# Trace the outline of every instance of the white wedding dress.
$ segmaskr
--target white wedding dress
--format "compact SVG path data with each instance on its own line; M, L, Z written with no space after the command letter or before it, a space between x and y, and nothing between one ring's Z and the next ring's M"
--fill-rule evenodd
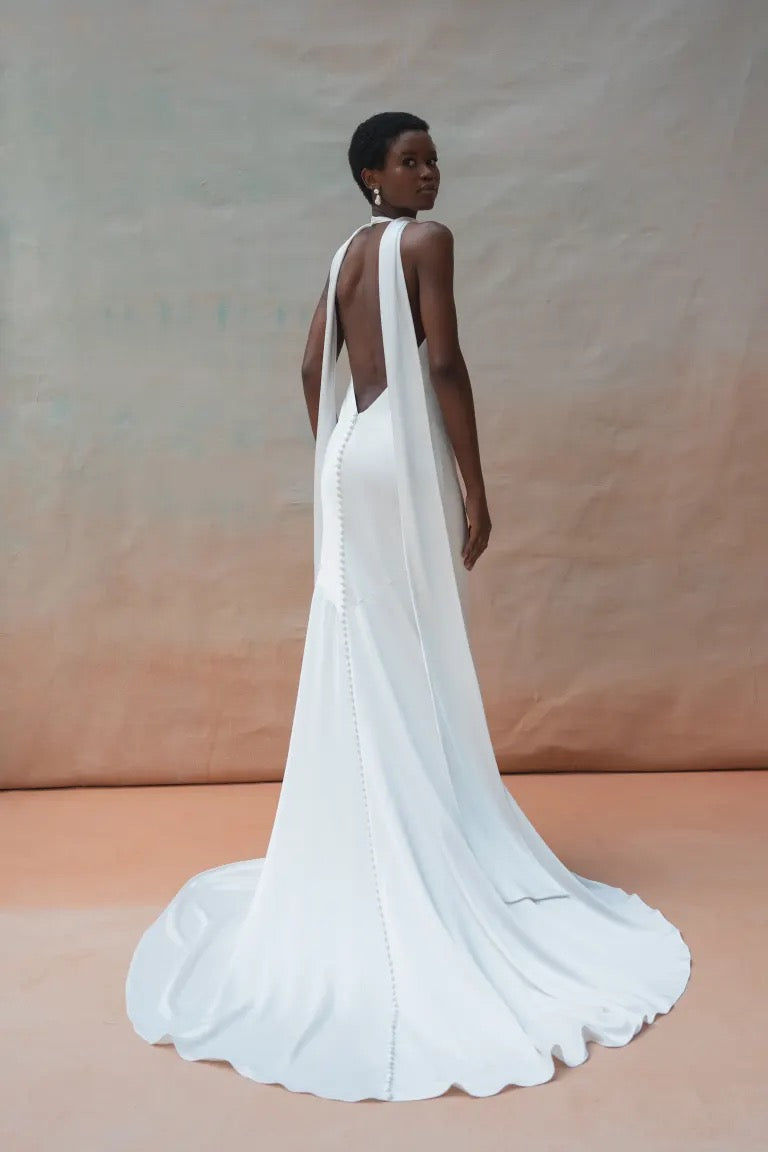
M572 1067L588 1059L587 1041L620 1047L677 1001L690 978L691 954L678 929L636 894L572 873L549 849L504 786L495 761L465 626L464 509L455 462L429 376L426 344L417 347L400 255L404 219L380 227L379 290L388 387L359 413L351 379L337 417L335 395L335 287L351 235L332 260L315 461L315 577L291 736L276 818L265 857L216 866L191 878L143 934L134 952L126 982L127 1012L137 1033L152 1044L172 1043L183 1058L227 1061L246 1078L338 1100L411 1100L438 1096L454 1085L474 1096L490 1096L509 1084L535 1085L553 1078L555 1057Z

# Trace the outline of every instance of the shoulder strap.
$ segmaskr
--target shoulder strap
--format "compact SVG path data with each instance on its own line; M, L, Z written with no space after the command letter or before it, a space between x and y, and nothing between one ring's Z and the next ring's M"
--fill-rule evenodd
M439 480L432 425L426 393L431 384L421 365L400 252L400 240L407 221L401 219L387 226L379 252L379 289L383 338L407 574L437 726L445 754L445 764L461 816L462 826L477 858L505 900L568 894L554 876L570 879L570 874L547 846L506 789L499 774L465 624Z
M317 580L321 556L322 524L321 473L327 445L336 422L335 371L337 359L336 352L337 333L335 301L337 278L342 261L352 238L370 224L364 224L355 230L338 249L332 259L327 293L326 318L317 427L315 446L314 466L314 576Z

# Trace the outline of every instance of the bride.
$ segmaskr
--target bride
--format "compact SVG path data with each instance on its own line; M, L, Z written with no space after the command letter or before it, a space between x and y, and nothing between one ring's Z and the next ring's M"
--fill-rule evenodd
M556 1058L573 1067L588 1059L588 1041L618 1048L676 1003L690 978L691 954L678 929L637 895L570 871L547 846L505 787L495 761L467 633L465 581L488 543L491 526L480 460L471 388L459 345L453 291L453 237L448 227L416 218L434 205L440 181L436 152L426 121L407 113L382 113L357 126L349 148L349 166L373 213L337 250L310 328L303 363L304 390L314 441L314 585L282 788L266 857L216 866L189 879L138 941L126 980L127 1013L137 1033L151 1044L173 1044L183 1059L227 1061L246 1078L338 1100L411 1100L439 1096L454 1085L474 1096L490 1096L509 1084L535 1085L553 1078ZM334 367L345 342L352 374L337 411Z

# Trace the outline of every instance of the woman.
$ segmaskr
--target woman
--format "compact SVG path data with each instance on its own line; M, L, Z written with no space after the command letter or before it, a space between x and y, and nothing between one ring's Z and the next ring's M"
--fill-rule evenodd
M690 977L690 953L678 929L633 893L573 874L548 848L504 786L494 758L465 625L466 576L487 545L490 529L469 380L456 335L451 232L441 224L416 222L417 212L433 206L439 183L437 155L425 121L405 113L384 113L358 126L348 149L352 173L374 213L336 252L310 329L303 364L304 391L315 442L315 579L289 749L276 817L266 857L213 868L190 879L140 939L127 977L127 1008L136 1031L151 1043L173 1043L184 1059L226 1059L245 1077L339 1100L407 1100L438 1096L454 1085L477 1097L552 1079L555 1056L571 1067L588 1059L587 1041L618 1047L677 1001ZM345 341L352 372L338 414L335 399L335 363Z

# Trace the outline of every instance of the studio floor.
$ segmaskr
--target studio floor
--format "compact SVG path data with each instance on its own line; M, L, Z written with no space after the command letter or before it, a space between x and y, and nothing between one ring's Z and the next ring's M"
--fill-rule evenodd
M279 784L41 790L0 792L0 1147L5 1152L254 1152L425 1151L432 1148L485 1152L766 1152L768 1148L768 994L764 978L768 952L768 772L565 774L505 777L506 785L559 857L576 872L637 892L679 927L693 954L692 979L679 1002L620 1050L589 1044L589 1060L573 1069L559 1063L553 1081L530 1088L509 1087L493 1098L473 1099L456 1090L427 1101L339 1103L247 1081L223 1063L183 1061L171 1047L151 1047L135 1035L124 1013L124 980L133 947L144 928L190 875L217 864L264 855L279 793Z

